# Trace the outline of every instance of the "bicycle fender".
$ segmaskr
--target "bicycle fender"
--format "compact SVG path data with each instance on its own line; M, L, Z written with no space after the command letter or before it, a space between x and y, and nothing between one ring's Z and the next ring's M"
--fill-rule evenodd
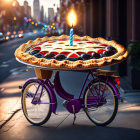
M113 89L115 94L118 99L120 99L120 93L116 86L115 87L114 83L112 83L109 79L108 83L112 88Z
M111 79L107 79L104 77L103 76L100 80L98 79L99 80L94 80L89 83L89 85L94 82L100 82L98 81L103 82L109 84L109 85L113 90L115 94L115 97L116 95L117 99L120 99L120 93L116 86L115 85L112 81Z

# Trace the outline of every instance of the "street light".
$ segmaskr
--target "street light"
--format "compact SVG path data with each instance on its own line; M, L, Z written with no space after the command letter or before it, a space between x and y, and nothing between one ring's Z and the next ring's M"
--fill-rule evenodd
M14 7L16 6L16 2L14 1L12 4L13 8Z
M14 17L13 20L16 21L16 17Z

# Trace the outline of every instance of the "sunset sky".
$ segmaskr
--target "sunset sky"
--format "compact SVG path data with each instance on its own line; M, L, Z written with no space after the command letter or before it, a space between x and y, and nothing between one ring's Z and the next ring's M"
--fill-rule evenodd
M50 8L50 7L56 9L55 10L56 12L57 5L59 8L60 4L60 0L40 0L40 6L44 5L42 6L44 6L44 10L47 16L48 14L48 8ZM32 12L31 10L33 16L33 1L35 0L25 0L27 1L29 2L27 3L31 6ZM23 5L24 1L24 0L19 0L17 1L21 4L19 5ZM54 8L54 4L55 4L55 8Z

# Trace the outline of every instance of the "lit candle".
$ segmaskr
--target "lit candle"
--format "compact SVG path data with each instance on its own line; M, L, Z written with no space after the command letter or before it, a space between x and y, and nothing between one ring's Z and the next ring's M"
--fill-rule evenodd
M74 9L71 9L71 10L68 14L67 18L69 26L71 26L70 33L70 46L73 46L73 26L75 26L77 21L76 13L75 13Z
M70 30L70 46L73 46L73 25L72 28Z

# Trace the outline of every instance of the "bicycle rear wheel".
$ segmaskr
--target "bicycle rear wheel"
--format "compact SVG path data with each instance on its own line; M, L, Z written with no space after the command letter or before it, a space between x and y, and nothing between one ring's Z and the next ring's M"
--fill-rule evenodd
M112 122L114 119L116 115L118 108L118 100L115 95L115 93L111 86L102 81L103 82L96 81L95 83L94 81L90 83L88 87L85 91L84 97L85 111L86 114L91 121L95 124L99 126L105 126Z
M22 105L22 109L24 114L26 118L31 124L36 125L42 125L48 121L51 115L52 110L51 107L51 99L49 93L45 87L36 80L31 80L26 83L27 84L23 87L22 94L22 101L21 99ZM41 98L40 96L42 90L42 94ZM39 96L40 98L40 100L38 103ZM34 97L34 102L32 102L32 101ZM35 97L35 95L36 91L37 93Z

